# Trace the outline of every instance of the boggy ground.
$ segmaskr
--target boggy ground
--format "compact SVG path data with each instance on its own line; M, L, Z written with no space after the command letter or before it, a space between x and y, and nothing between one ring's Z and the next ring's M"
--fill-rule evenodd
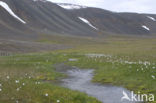
M101 83L106 84L119 85L124 87L130 90L139 91L142 93L151 93L156 94L156 68L156 38L145 38L123 37L108 37L106 38L102 39L85 38L87 39L77 38L56 38L44 38L43 40L39 40L36 42L48 45L55 44L60 45L62 44L74 47L69 49L63 50L57 50L47 53L34 53L6 56L1 56L0 59L0 102L5 103L12 103L16 102L29 103L49 103L53 102L74 103L100 103L96 99L78 91L74 91L58 86L56 82L67 75L60 73L55 69L54 64L65 62L66 64L83 68L90 68L95 69L95 74L92 81Z

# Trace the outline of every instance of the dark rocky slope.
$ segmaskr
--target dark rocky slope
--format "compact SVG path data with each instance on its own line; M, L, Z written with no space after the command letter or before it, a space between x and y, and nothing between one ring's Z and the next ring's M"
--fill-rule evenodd
M143 35L148 35L155 34L156 32L156 15L147 14L127 13L118 13L96 8L85 7L77 5L78 6L74 5L73 4L71 9L66 9L61 6L62 4L58 4L53 3L41 0L0 0L0 38L19 39L35 39L39 37L41 35L47 35L45 34L53 35L51 34L60 35L64 35L85 36L92 36L97 37L100 32L103 36L107 33L120 34ZM12 15L3 7L2 2L6 3L15 14L21 19L25 22L26 23L24 23ZM69 7L72 6L69 4L63 4ZM74 9L74 6L76 6L76 9Z
M96 31L89 26L84 24L83 22L74 16L68 11L55 4L48 2L39 1L27 0L0 0L8 4L12 11L26 22L26 24L24 24L17 19L15 18L11 15L1 6L0 7L0 36L10 37L14 36L21 37L19 36L26 37L30 37L32 38L37 36L34 34L61 34L65 35L69 34L83 36L96 36Z
M74 15L82 17L87 19L96 27L101 31L109 32L113 33L124 34L128 34L143 35L141 34L147 35L156 33L156 15L148 14L129 13L121 13L113 12L97 8L84 8L82 9L78 9L70 10L70 12ZM149 29L151 30L148 30Z

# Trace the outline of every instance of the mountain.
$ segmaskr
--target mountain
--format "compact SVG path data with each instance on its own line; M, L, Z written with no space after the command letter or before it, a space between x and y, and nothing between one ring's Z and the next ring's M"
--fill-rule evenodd
M119 34L140 35L150 35L156 33L156 15L150 14L125 13L121 13L113 12L97 8L88 7L79 5L69 4L62 4L60 3L58 4L46 1L47 0L0 0L0 37L3 38L22 39L20 38L29 39L35 39L39 37L41 35L66 35L81 36L85 36L98 37L100 32L101 35L111 34L109 33L115 34Z
M144 34L149 35L147 34L152 34L156 33L156 15L152 14L148 14L130 13L121 13L113 12L106 10L104 10L99 8L85 7L81 7L80 5L79 9L69 9L67 8L67 10L71 12L71 13L77 17L78 17L84 18L90 21L92 25L94 25L99 31L115 33L120 34L135 34L139 35ZM62 4L68 6L72 4ZM62 6L65 10L66 8L67 7Z
M68 35L68 34L84 36L96 36L96 34L95 30L90 27L91 26L86 25L79 19L74 16L68 11L64 9L56 4L48 2L39 1L29 0L0 0L0 33L1 37L5 36L6 37L14 37L16 36L21 37L19 36L26 37L26 38L31 36L31 38L35 38L37 34L57 34ZM9 8L8 11L5 7ZM9 12L10 10L11 12L11 13ZM16 14L16 18L15 16Z

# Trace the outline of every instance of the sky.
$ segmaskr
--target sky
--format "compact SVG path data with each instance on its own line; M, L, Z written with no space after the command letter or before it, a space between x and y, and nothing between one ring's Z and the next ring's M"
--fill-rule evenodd
M48 0L50 1L60 3L70 3L82 5L86 6L97 7L109 10L116 12L130 12L145 13L149 13L156 14L156 0Z

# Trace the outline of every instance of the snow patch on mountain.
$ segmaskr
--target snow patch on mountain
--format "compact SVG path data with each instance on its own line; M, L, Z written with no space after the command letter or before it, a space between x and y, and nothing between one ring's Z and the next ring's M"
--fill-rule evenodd
M47 0L33 0L34 2L39 1L43 2L47 2Z
M97 30L99 30L94 26L87 20L81 17L78 17L78 18L93 28Z
M154 21L156 21L156 19L154 17L148 16L146 17Z
M71 10L72 9L77 9L88 8L86 6L82 6L78 5L70 4L58 3L57 5L65 9Z
M5 2L1 1L0 2L0 6L1 6L11 15L15 18L17 19L24 24L26 24L26 22L17 16L10 8Z
M146 27L148 26L142 25L143 28L149 31L150 31L150 28Z

